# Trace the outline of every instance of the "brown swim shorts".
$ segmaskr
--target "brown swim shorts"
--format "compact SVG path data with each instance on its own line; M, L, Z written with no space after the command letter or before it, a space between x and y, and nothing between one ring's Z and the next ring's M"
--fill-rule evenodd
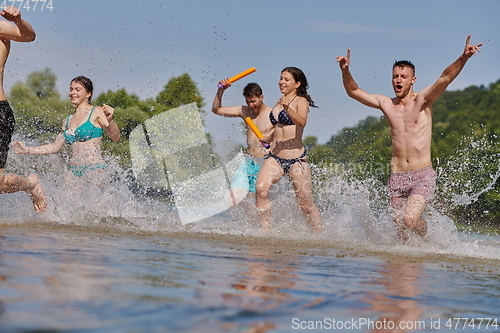
M391 172L388 183L388 190L390 198L407 198L412 195L417 194L421 195L428 201L433 198L436 185L436 180L437 176L431 165L423 168L405 172Z

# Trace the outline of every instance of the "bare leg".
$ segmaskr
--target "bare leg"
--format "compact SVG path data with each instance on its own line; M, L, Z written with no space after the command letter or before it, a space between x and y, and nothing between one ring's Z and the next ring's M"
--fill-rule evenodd
M229 191L227 195L226 201L229 205L234 206L234 205L243 207L248 218L253 220L255 217L255 197L254 199L255 193L251 192L245 189L234 188ZM232 196L231 194L232 191Z
M314 199L312 194L311 173L310 167L307 163L301 162L303 163L295 163L290 170L290 176L295 192L298 203L302 211L306 216L313 229L319 233L323 232L322 218L318 209L314 202Z
M0 172L0 193L12 193L20 191L24 191L30 194L33 204L34 210L37 212L41 212L46 210L47 204L46 198L44 192L42 188L39 180L37 176L33 174L25 178L17 175L11 174L5 174L2 168Z
M397 237L399 240L406 241L408 238L406 233L406 229L404 221L404 216L405 212L404 208L406 207L406 199L402 198L391 198L391 205L393 218L396 228L397 233Z
M408 237L405 231L410 230L423 238L427 233L427 222L421 218L426 206L427 202L423 196L417 194L415 195L411 195L408 199L398 198L391 198L391 205L393 209L393 215L397 230L398 239L407 240Z
M420 195L416 194L410 196L407 201L404 219L405 226L423 238L427 233L427 222L422 219L422 215L426 207L426 201L424 197Z
M102 189L104 186L106 171L107 170L99 168L97 169L90 170L84 175L84 179L90 184L93 189Z
M231 188L228 192L226 198L227 203L231 205L232 206L247 198L251 196L252 193L247 190L248 189L236 188Z
M276 184L283 175L283 171L277 162L272 158L268 158L264 163L258 174L256 185L256 207L260 220L260 224L263 229L267 230L270 228L271 218L271 207L272 205L269 196L270 190L273 185Z

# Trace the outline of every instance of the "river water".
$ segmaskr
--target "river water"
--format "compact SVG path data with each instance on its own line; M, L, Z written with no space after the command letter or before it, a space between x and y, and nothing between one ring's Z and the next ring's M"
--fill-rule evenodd
M184 225L179 222L174 207L159 200L133 195L120 180L119 173L102 191L88 190L73 194L62 188L57 161L48 158L51 164L37 167L49 198L49 211L39 214L31 211L30 202L25 193L1 195L0 236L0 332L293 332L306 330L320 332L500 332L500 237L494 232L476 232L469 228L456 228L454 222L436 207L425 214L431 231L427 239L412 239L406 244L398 244L383 196L374 195L374 184L349 182L339 178L323 179L316 190L316 198L324 219L326 233L318 235L310 231L295 204L286 180L279 183L277 192L272 194L274 209L272 230L266 233L260 230L250 201L205 220Z

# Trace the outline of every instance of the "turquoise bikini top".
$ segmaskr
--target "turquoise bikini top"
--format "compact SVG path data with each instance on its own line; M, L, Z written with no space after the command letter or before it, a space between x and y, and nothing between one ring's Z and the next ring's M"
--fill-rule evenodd
M92 124L90 120L95 106L94 106L91 111L87 120L87 121L81 124L72 134L68 129L69 122L71 118L71 115L68 115L65 127L63 134L64 139L67 144L71 144L75 142L84 142L93 139L97 138L102 137L103 133L103 129Z

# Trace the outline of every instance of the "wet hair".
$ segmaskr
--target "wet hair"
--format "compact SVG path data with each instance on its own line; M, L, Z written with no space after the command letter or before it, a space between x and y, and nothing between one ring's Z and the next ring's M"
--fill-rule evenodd
M307 92L308 87L309 88L308 84L307 79L303 71L298 68L294 67L285 67L281 72L281 73L286 72L290 73L293 77L296 82L300 82L301 83L297 89L297 95L306 98L306 99L311 107L317 107L314 103L314 102Z
M397 67L408 67L412 69L413 71L413 76L415 76L415 67L413 63L407 60L398 60L400 61L395 61L393 65L393 69Z
M259 97L263 95L262 89L261 88L257 83L251 82L252 83L248 83L243 90L243 96L246 97Z
M90 103L92 98L93 90L93 85L92 81L88 78L84 76L78 76L71 81L71 83L74 82L81 84L85 89L85 90L91 94L88 101Z

